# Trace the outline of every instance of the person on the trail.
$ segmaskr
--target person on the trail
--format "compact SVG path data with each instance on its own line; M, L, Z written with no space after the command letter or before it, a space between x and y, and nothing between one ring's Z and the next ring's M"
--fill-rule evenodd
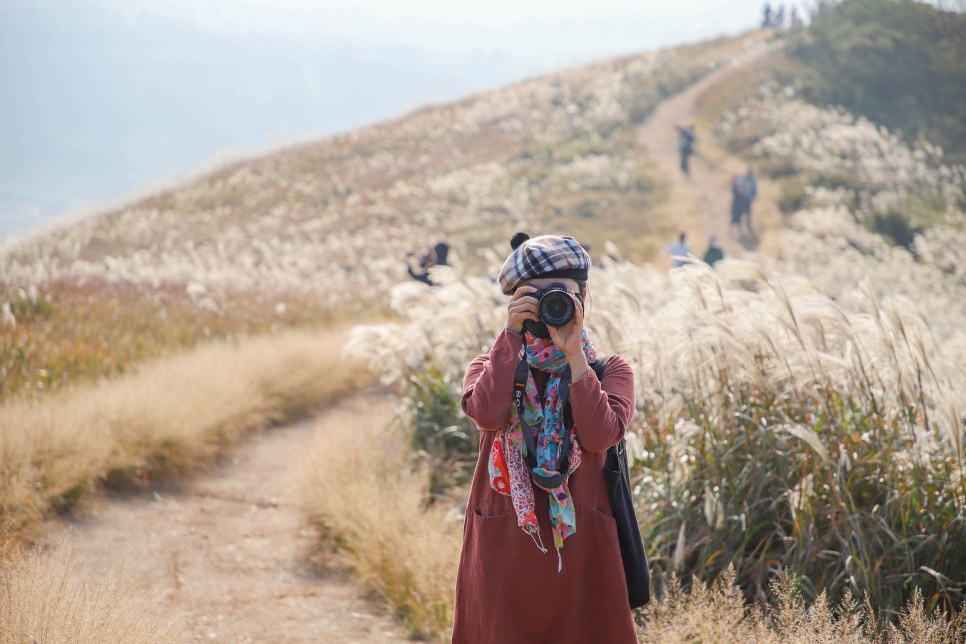
M560 107L564 105L564 89L559 74L551 85L552 91L551 102L554 107Z
M711 235L708 247L703 257L703 261L713 267L715 263L723 259L724 255L716 236Z
M757 182L752 169L749 167L740 185L740 189L743 195L744 203L743 213L745 226L749 232L752 232L751 215L752 204L757 196Z
M497 336L490 351L473 359L465 371L461 409L480 429L480 447L464 518L462 546L456 583L452 643L532 644L536 642L634 644L638 642L604 468L609 448L621 442L635 410L634 372L625 360L613 354L600 366L598 351L585 329L585 302L591 257L571 236L515 234L498 280L502 292L510 297L505 327ZM573 302L573 318L559 329L540 322L537 290L560 283ZM521 399L513 399L519 372L524 372ZM534 448L526 449L529 436L534 436ZM560 456L570 443L569 458Z
M694 153L694 146L696 139L695 126L691 124L687 126L675 126L678 132L678 150L680 157L680 166L681 170L685 175L689 175L689 157Z
M412 278L431 286L434 284L430 278L429 269L435 266L443 266L447 265L447 261L449 246L444 242L439 242L432 248L423 253L419 259L419 266L422 272L416 273L413 269L411 264L407 261L407 271ZM407 255L407 260L415 255L410 251Z
M792 7L790 15L790 27L794 29L795 28L801 27L803 23L796 7Z
M664 254L672 259L672 268L677 268L689 263L688 258L692 256L693 250L690 245L686 243L686 233L680 231L678 241L670 244L663 250Z
M777 29L783 28L784 24L785 4L780 4L777 9L774 17L773 26Z
M742 184L744 180L743 176L735 175L732 179L731 186L732 200L731 200L729 233L734 237L740 234L741 223L744 212L747 205L747 201L744 197L744 192L742 188Z
M772 27L772 9L770 3L766 2L763 9L763 13L762 28L765 29Z
M752 233L751 218L751 205L757 195L757 182L750 167L746 174L734 177L732 183L731 227L733 233L740 233L741 225L743 220L748 231Z

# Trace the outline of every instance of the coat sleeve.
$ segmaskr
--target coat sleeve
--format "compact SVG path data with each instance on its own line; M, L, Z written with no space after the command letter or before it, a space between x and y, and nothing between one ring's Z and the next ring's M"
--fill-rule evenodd
M592 452L603 452L619 442L624 436L626 428L635 411L635 392L633 371L628 363L619 356L614 355L609 358L601 381L592 370L570 386L570 399L577 435L582 448Z
M497 339L489 354L479 356L472 361L465 372L461 402L462 411L474 420L480 430L497 430L505 427L509 420L510 409L513 399L513 379L523 338L505 329Z

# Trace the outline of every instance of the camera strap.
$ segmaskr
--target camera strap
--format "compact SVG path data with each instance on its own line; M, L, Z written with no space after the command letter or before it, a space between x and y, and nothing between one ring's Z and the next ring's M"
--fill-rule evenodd
M517 366L514 377L514 402L517 409L524 441L527 451L525 459L533 481L540 487L546 489L552 489L560 486L566 481L571 447L571 432L574 423L569 402L569 387L571 379L571 370L568 366L561 377L560 390L560 396L563 406L564 435L560 453L555 468L560 474L553 476L543 476L535 471L537 467L536 456L536 431L529 425L524 416L524 400L526 393L526 383L531 370L525 356Z

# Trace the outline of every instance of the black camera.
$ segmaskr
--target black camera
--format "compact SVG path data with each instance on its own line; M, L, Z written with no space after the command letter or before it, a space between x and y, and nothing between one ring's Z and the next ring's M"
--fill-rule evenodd
M548 286L535 292L530 295L538 300L538 315L541 321L526 320L523 326L525 331L530 333L539 338L550 339L548 326L558 329L566 325L574 318L576 310L574 299L564 284L560 282L553 282ZM583 300L578 292L575 297L583 307Z

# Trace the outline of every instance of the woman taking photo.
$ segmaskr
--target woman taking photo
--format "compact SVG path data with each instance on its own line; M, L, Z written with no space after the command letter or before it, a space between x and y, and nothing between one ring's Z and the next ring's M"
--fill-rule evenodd
M503 293L510 296L506 327L496 339L490 352L474 359L465 371L462 408L481 430L480 451L467 506L456 591L453 642L458 644L637 643L611 504L605 483L604 466L607 450L621 440L634 411L634 382L631 367L617 355L609 357L599 379L593 367L599 356L583 325L590 257L573 238L548 235L531 238L518 232L511 241L512 250L498 277Z

